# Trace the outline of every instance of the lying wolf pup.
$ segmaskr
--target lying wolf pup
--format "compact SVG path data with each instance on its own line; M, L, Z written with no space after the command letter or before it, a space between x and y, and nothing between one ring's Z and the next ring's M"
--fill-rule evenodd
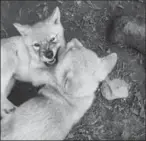
M116 63L117 59L117 54L113 53L103 58L99 58L94 52L90 50L85 48L77 39L73 39L67 44L67 48L68 48L60 58L55 70L57 81L62 88L63 93L61 93L56 89L52 87L46 86L39 91L45 96L39 96L28 101L16 109L10 120L6 125L2 125L2 139L5 140L60 140L64 139L71 129L74 124L78 122L91 105L94 99L94 93L100 82L105 79L105 78L112 70Z
M11 90L16 79L22 81L28 82L32 82L33 85L39 85L44 84L49 81L53 83L53 79L54 79L50 73L49 73L48 69L45 65L45 63L52 64L56 61L56 55L59 49L65 47L64 32L64 30L60 20L60 12L58 7L57 7L49 18L43 21L37 23L32 26L27 25L23 25L16 23L14 25L17 29L20 32L21 36L17 36L1 40L1 113L2 117L6 116L13 107L13 105L8 101L7 97Z

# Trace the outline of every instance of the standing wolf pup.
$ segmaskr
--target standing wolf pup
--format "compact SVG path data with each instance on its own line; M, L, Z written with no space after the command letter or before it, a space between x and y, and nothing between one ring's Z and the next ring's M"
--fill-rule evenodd
M21 81L32 82L32 84L36 86L39 85L45 84L50 82L51 83L55 85L53 79L54 81L54 77L50 74L46 65L44 64L52 64L56 61L56 57L58 50L65 47L64 32L64 30L60 20L60 11L58 7L56 7L51 16L45 20L37 23L32 26L27 25L23 25L16 23L14 23L14 25L19 32L20 32L21 36L17 36L1 40L1 116L4 117L13 107L12 103L8 101L7 97L11 90L16 79Z
M87 110L89 109L93 102L94 98L94 93L100 82L105 79L106 76L111 72L117 61L117 55L114 53L102 58L100 58L92 51L83 47L83 46L77 39L73 39L72 41L67 44L67 49L64 53L59 59L58 63L54 71L57 78L57 82L61 87L64 93L57 91L55 87L46 86L39 91L43 94L43 96L39 96L29 100L16 109L12 116L7 124L1 126L2 136L2 140L63 140L69 132L74 124L77 123Z

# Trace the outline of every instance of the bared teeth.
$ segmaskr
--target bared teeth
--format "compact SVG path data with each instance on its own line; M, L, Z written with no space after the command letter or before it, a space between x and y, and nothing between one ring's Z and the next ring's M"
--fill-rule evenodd
M56 61L55 57L52 61L47 61L48 64L52 64Z

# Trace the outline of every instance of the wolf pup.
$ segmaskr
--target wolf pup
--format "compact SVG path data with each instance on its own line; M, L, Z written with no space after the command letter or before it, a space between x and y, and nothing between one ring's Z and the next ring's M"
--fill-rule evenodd
M64 33L64 29L61 23L60 18L60 11L58 7L56 7L51 16L45 20L37 23L32 26L27 25L23 25L16 23L14 23L14 25L19 32L20 32L21 36L17 36L1 40L1 116L3 117L7 115L14 106L11 102L8 101L7 97L11 90L16 79L21 81L28 82L32 82L32 84L36 86L39 85L46 84L46 82L54 83L54 77L50 74L46 65L44 64L52 64L56 61L56 57L57 53L60 49L65 47Z
M92 105L94 98L94 93L100 82L105 79L106 76L111 72L117 61L117 56L115 52L103 58L99 58L94 52L90 50L85 48L77 39L73 39L68 43L67 48L68 48L60 58L58 63L55 69L55 74L57 78L57 82L62 88L63 94L55 88L47 86L43 87L39 92L43 94L26 102L16 109L16 111L12 114L10 119L8 123L2 126L2 140L63 140L72 128L74 124L76 124L90 107Z

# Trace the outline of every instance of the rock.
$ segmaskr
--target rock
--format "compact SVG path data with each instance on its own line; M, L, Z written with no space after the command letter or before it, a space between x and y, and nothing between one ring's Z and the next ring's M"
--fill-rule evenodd
M112 18L111 19L107 27L107 40L108 40L113 43L120 43L128 46L133 48L137 50L143 54L145 54L145 23L143 19L141 18L137 18L125 16L118 17L120 16L116 16Z
M108 80L104 81L101 87L102 95L108 100L112 100L121 98L125 98L128 97L128 85L124 80L118 79L114 79L112 80Z

